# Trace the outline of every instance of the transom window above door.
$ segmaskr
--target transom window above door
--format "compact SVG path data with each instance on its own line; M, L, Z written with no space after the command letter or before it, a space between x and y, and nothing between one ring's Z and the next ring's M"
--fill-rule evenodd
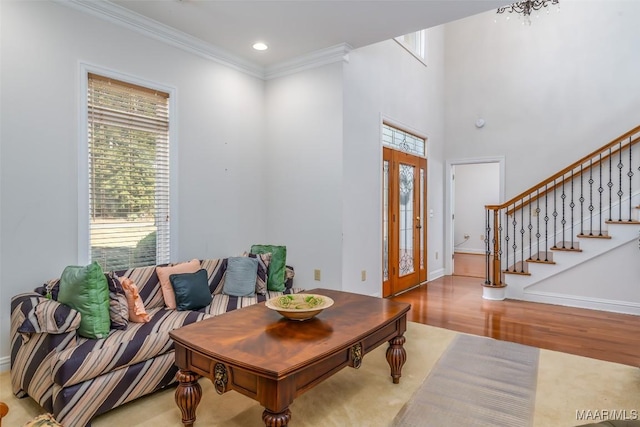
M383 145L404 152L422 157L426 157L426 140L399 129L383 123L382 138Z

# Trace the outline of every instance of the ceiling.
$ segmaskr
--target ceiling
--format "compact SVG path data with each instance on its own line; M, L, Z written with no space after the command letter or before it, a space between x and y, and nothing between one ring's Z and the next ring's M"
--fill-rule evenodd
M140 19L148 18L186 34L242 60L260 67L273 67L300 56L345 43L354 48L360 47L490 10L505 4L505 0L450 0L446 1L426 0L400 0L378 1L359 0L337 1L333 0L313 1L309 0L269 1L234 0L230 1L204 0L113 0L109 2L140 15ZM256 51L251 47L257 40L269 44L269 50L261 52Z

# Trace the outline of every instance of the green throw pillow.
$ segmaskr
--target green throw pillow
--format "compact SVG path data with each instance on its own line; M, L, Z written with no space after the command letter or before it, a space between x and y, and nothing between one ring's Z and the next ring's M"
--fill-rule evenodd
M192 273L173 274L169 276L170 281L176 297L176 307L178 311L197 310L205 307L210 304L212 300L212 296L208 286L208 278L206 269L200 269L198 272Z
M272 253L271 260L268 270L267 290L271 291L276 291L281 292L285 291L286 265L286 246L264 245L253 245L250 252L254 254Z
M109 290L107 281L101 267L96 261L87 266L69 266L65 268L61 276L59 285L58 302L67 305L81 313L81 319L78 333L82 336L93 339L105 338L109 335L110 329L109 300Z

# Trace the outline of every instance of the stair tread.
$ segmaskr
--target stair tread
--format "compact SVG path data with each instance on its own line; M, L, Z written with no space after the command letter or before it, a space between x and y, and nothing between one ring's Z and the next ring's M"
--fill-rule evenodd
M510 274L527 275L531 275L528 271L528 264L525 262L519 261L509 267L511 270L508 269L502 272Z
M640 221L636 220L623 220L619 221L615 220L606 220L608 221L604 221L608 224L622 224L635 225L639 225L640 223Z
M611 239L611 236L607 235L604 231L603 234L597 235L599 234L578 234L577 237L580 238L587 238L606 239Z
M582 249L576 248L564 247L551 247L551 250L557 251L576 252L582 252Z
M503 273L508 274L513 274L522 275L531 276L531 273L518 271L512 271L504 270Z
M526 260L527 262L545 264L556 264L555 262L551 260L547 260L535 258L531 258Z

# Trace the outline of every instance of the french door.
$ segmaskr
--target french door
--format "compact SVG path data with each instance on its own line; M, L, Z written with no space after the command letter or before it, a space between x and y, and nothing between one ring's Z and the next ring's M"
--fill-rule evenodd
M383 282L383 297L396 294L426 281L426 223L425 219L426 199L426 159L421 157L385 147L383 147Z

